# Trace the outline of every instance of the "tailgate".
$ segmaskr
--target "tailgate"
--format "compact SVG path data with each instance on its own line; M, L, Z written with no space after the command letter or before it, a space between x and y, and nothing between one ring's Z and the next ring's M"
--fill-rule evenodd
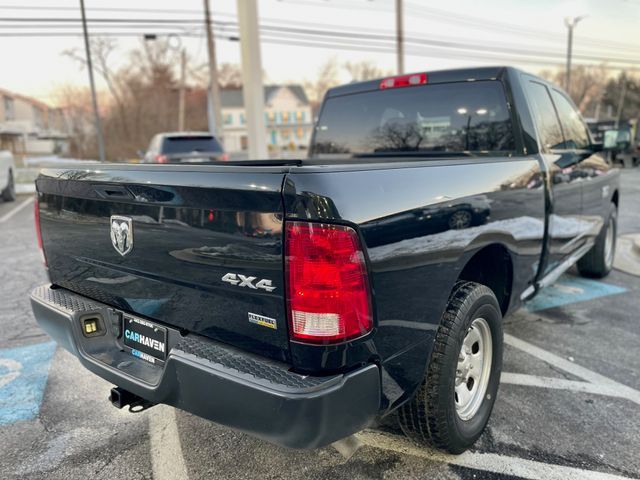
M264 355L283 360L289 360L288 337L284 301L282 241L282 197L283 167L187 166L92 166L87 170L44 170L37 181L42 237L52 283L118 308L188 331L200 334Z

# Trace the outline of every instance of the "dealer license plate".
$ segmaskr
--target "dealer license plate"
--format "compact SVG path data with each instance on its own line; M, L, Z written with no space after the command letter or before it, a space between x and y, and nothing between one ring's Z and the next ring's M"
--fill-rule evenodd
M157 360L164 361L166 357L167 345L167 329L147 320L135 317L124 315L123 320L124 344L131 349L132 355L155 364Z

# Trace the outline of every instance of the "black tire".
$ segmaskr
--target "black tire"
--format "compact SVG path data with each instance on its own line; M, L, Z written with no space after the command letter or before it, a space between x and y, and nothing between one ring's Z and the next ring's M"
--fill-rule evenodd
M468 228L472 225L473 221L473 213L465 209L463 209L455 212L450 216L447 223L450 230L451 229L456 230Z
M430 361L422 383L412 398L400 408L398 416L401 428L406 435L413 440L456 454L461 453L473 445L482 433L489 419L497 394L502 366L503 340L502 317L499 305L493 292L488 287L474 282L458 281L453 289L436 335L435 343ZM464 420L460 417L456 408L455 385L458 360L465 337L473 321L479 318L484 318L489 327L492 343L492 360L487 388L479 407L472 417Z
M2 196L3 200L7 202L16 200L16 196L15 185L12 171L9 171L9 178L7 186L3 192L2 191Z
M596 243L577 263L578 271L582 276L592 278L602 278L608 275L613 267L613 261L615 254L615 248L617 233L617 207L611 202L605 224L596 239ZM607 238L610 233L611 232L613 241L610 252L607 247Z

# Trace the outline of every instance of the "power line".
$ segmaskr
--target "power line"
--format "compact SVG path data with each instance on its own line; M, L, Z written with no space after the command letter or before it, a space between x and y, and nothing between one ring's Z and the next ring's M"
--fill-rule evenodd
M562 62L551 59L524 57L487 52L482 53L462 49L454 50L438 47L434 47L427 51L415 48L407 48L407 53L413 56L427 58L456 58L478 63L478 60L484 60L496 63L511 63L535 65L541 66L560 65ZM268 34L262 37L263 42L267 43L301 47L323 48L339 50L360 51L370 53L394 53L394 47L386 45L366 45L341 42L337 43L331 40L299 39L293 44L290 37L272 36ZM39 34L28 33L16 34L4 34L0 33L0 37L5 36L35 36L58 37L79 37L81 33L67 32L43 32ZM139 37L142 35L131 32L119 33L115 32L95 32L96 35L107 37ZM215 35L216 39L231 41L235 40L234 37L219 35ZM182 36L200 38L201 34L187 33ZM604 66L608 70L620 70L623 68L611 66Z
M497 52L534 57L562 57L564 53L557 51L546 51L507 47L497 44L486 44L482 45L438 39L406 37L406 43L453 48L462 48L484 52L489 48ZM383 42L394 41L394 37L390 35L354 33L331 30L325 30L267 25L262 25L261 30L266 33L270 31L279 32L297 39L296 34L308 36L319 36L338 37L343 41L356 40L360 41L365 40L372 42ZM180 25L186 28L193 25L180 20L170 19L147 21L143 19L123 19L104 18L93 20L99 23L104 23L103 27L112 28L125 27L130 24L143 28L163 28L163 24L174 25ZM621 63L638 65L638 61L632 58L604 56L591 52L587 54L576 53L575 58L587 61ZM60 28L60 25L49 25L50 22L57 22L72 23L77 20L65 18L66 19L36 19L47 22L47 26ZM237 25L233 22L217 21L213 23L224 29L229 28L237 31ZM18 22L34 21L34 19L20 18L15 17L10 19L2 19ZM0 24L0 29L5 27Z
M484 18L467 15L417 4L409 3L406 8L421 16L429 18L437 17L446 22L470 26L486 30L489 26L493 31L500 30L513 34L531 37L544 42L564 43L564 34L520 25L515 25ZM125 13L148 13L152 14L165 13L202 16L202 11L190 9L154 9L115 7L95 7L87 10L94 11ZM612 49L616 51L625 50L638 54L638 49L630 46L625 43L612 42L608 40L589 38L581 38L580 42L598 50ZM362 9L363 4L359 2L324 3L296 0L291 3L348 9ZM15 5L6 5L1 8L28 11L36 10L63 11L76 11L74 7L55 6L43 7ZM390 11L382 6L371 3L366 3L367 10ZM191 22L200 22L201 18L194 19L161 19L162 21L179 22L185 20ZM220 16L234 17L233 15L221 13Z
M160 27L160 25L178 25L188 29L199 26L201 22L197 20L175 19L132 19L98 18L89 21L99 23L108 28L107 25L133 25L146 26L146 28ZM349 32L334 30L301 28L272 25L262 25L260 30L275 30L304 33L312 35L328 35L349 38L360 38L390 40L396 38L391 34L365 33ZM75 23L80 19L66 18L50 18L46 19L38 18L15 17L0 19L1 22L13 22L0 28L19 28L15 24L27 26L27 22L44 23L48 26L59 28L61 23ZM467 44L479 48L490 48L517 53L538 55L557 54L562 52L542 52L521 47L517 48L507 47L501 44L489 44L485 43L481 46L477 44ZM612 52L607 52L605 57L599 56L604 54L591 51L582 50L576 53L576 57L582 55L584 60L592 60L601 62L610 60ZM222 28L232 28L237 29L237 24L232 21L215 21L214 23ZM406 40L421 43L424 39L410 33ZM622 59L618 58L614 61L633 62L636 59ZM433 42L447 42L446 38L429 40ZM458 44L462 42L447 41L450 45ZM30 26L21 28L32 28Z

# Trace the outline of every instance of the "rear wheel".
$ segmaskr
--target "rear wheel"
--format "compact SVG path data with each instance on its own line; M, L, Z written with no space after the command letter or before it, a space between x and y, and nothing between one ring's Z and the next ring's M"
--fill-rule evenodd
M608 275L612 269L615 253L615 249L617 233L617 207L611 202L607 219L599 235L597 236L595 245L577 262L578 271L582 276L594 278L602 278Z
M449 219L448 224L450 229L462 229L470 227L472 222L472 216L470 212L466 210L459 210L454 212Z
M7 187L2 191L2 197L4 201L14 201L16 197L15 184L12 171L9 171Z
M437 333L431 360L422 383L412 399L400 408L399 417L401 428L408 437L456 454L462 452L471 446L483 432L491 413L498 389L502 363L503 336L501 311L494 294L488 287L474 282L460 281L454 287Z

